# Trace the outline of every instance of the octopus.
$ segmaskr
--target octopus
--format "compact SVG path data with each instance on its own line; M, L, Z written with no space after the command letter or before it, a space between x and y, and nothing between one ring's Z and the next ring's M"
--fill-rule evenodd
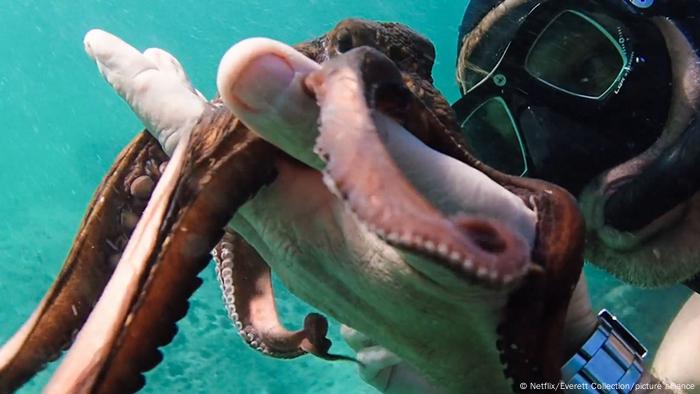
M342 21L326 35L291 47L265 38L248 39L233 46L222 58L217 76L218 96L209 102L192 86L179 61L161 49L140 52L109 33L94 29L85 36L85 48L107 80L147 127L119 155L95 193L61 272L30 318L0 350L0 392L13 392L67 347L71 347L46 388L45 392L135 392L145 385L144 372L156 367L163 357L158 348L169 344L176 332L176 322L187 314L188 299L202 282L196 275L214 258L226 309L237 332L252 349L270 357L291 358L309 354L331 361L353 359L332 353L326 317L310 312L298 330L287 329L279 320L270 278L273 271L293 294L392 351L446 392L518 392L525 381L558 382L565 353L562 336L568 303L581 273L585 225L574 200L565 190L543 181L506 176L480 163L470 154L448 103L432 84L431 73L436 51L427 39L403 25L351 19Z

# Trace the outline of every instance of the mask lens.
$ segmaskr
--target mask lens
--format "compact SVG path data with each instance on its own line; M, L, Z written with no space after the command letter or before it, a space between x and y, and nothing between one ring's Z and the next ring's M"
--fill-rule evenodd
M542 82L555 88L580 97L599 99L607 94L621 77L627 64L623 48L600 23L579 12L569 10L561 13L548 25L536 40L526 58L525 67L530 74Z
M477 159L502 172L519 176L524 175L527 171L527 164L523 146L513 117L502 97L495 97L486 101L470 114L461 125L462 132Z

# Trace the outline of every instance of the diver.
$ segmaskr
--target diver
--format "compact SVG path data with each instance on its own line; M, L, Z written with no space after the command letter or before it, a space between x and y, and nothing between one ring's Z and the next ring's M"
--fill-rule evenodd
M700 64L696 48L700 41L700 2L689 0L544 0L476 0L469 2L459 29L457 79L463 97L452 105L471 152L484 163L510 175L540 178L563 186L579 200L587 225L586 258L622 279L643 286L663 286L682 282L700 293L700 248L696 240L700 229L700 145L700 124L695 114L700 106ZM667 381L658 392L666 392L671 381L699 390L700 370L689 350L700 346L700 297L696 294L687 302L670 327L651 367L640 368L645 349L623 325L604 310L597 318L598 324L589 331L578 352L562 365L563 383L585 383L587 388L565 392L597 393L601 385L613 385L621 392L643 392L641 383ZM358 332L344 326L343 335L365 363L360 376L380 390L389 393L439 393L411 367ZM578 287L569 309L569 315L594 316L584 284Z
M671 285L680 281L700 293L700 251L695 240L700 231L700 201L696 193L700 187L700 133L698 119L700 77L697 50L700 38L700 27L695 19L700 13L698 1L611 0L583 1L472 1L464 14L458 42L457 79L463 96L453 107L472 152L485 163L513 175L541 178L561 185L578 198L587 223L586 259L626 281L645 286ZM689 347L694 318L700 310L696 294L685 306L665 337L654 365L655 373L678 379L700 380L699 371L680 367L684 362L684 346Z
M544 179L564 187L578 199L588 226L586 258L623 280L643 286L660 286L684 282L696 291L700 290L700 251L693 238L700 230L700 199L695 195L700 186L700 122L698 118L700 76L696 48L700 33L695 17L700 15L700 3L695 1L607 0L581 2L565 0L539 1L508 0L502 1L474 1L469 4L460 28L457 77L463 97L453 105L472 153L487 164L509 174Z

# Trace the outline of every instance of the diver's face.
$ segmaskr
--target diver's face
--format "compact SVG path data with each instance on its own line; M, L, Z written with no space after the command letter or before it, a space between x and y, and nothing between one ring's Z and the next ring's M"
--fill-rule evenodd
M543 178L562 185L578 197L588 228L586 258L628 282L651 286L667 285L686 281L697 274L700 250L697 246L697 235L700 231L700 194L680 197L659 185L648 172L678 148L681 140L695 131L694 120L700 107L700 61L692 45L674 22L667 18L644 19L645 26L654 26L658 39L647 33L640 42L651 52L643 57L637 49L629 59L632 70L613 83L611 97L626 95L622 103L604 114L578 105L568 108L555 100L536 102L544 86L531 84L532 77L554 82L559 91L594 92L610 84L612 73L619 65L618 58L604 40L583 40L586 29L573 30L571 20L563 19L549 26L549 32L534 31L531 43L538 43L523 52L521 70L530 79L529 84L497 69L509 59L496 49L507 48L517 31L513 28L495 32L493 28L507 22L516 23L528 14L517 7L530 1L506 0L510 7L503 16L497 15L498 8L485 17L475 30L480 32L479 43L469 42L467 57L460 57L462 79L468 92L454 107L473 150L486 163L517 175L524 165L514 165L524 153L529 167L525 175ZM627 229L612 222L606 210L612 197L624 196L622 208L614 213L621 217L643 218L633 229ZM505 95L508 91L493 88L485 95L482 88L497 82L517 93L503 98L508 110L483 104L494 96ZM665 56L667 60L668 75L660 75L659 67L648 67L649 72L637 76L639 61L654 62ZM635 145L626 154L604 149L605 144L587 137L596 135L604 137L617 135L609 147ZM660 178L683 180L674 166L664 167ZM667 106L660 105L655 101L665 88L668 95ZM675 205L662 211L657 205L670 197ZM641 190L629 189L629 184L646 185ZM626 41L620 41L625 51L632 52ZM595 133L583 134L582 124ZM511 108L520 105L521 113ZM638 132L648 130L647 136Z
M677 206L661 215L640 229L631 232L618 230L607 224L604 213L606 204L611 196L622 186L637 179L646 179L645 170L665 153L666 149L674 146L682 134L693 131L687 129L700 107L700 61L689 41L673 22L663 17L655 20L666 40L672 60L673 80L673 91L668 120L659 139L642 154L608 169L590 182L579 198L589 231L593 236L588 237L587 253L589 259L619 277L630 282L656 286L672 284L687 280L697 274L700 251L697 246L697 235L700 231L700 197L697 193L688 200L679 202ZM649 195L659 198L668 191L651 184L653 189L638 197ZM666 176L678 179L679 174L672 171ZM640 215L646 210L642 205L637 211ZM630 206L635 207L634 201L630 201Z
M464 66L462 76L466 95L454 106L464 134L475 156L489 165L509 174L535 177L559 184L577 195L590 180L602 172L640 154L658 138L667 118L671 92L671 67L663 36L652 22L638 18L616 19L606 14L600 5L561 7L559 2L549 2L533 10L522 18L524 22L508 20L494 24L464 63L479 62L474 67ZM485 58L484 52L491 45L503 48L497 57ZM520 26L509 35L500 32L509 21Z

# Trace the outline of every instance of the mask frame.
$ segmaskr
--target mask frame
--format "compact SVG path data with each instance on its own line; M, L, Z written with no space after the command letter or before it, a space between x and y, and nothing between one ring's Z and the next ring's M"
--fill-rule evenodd
M514 122L514 128L525 160L523 166L528 171L510 174L538 177L558 183L576 194L586 182L600 171L637 155L652 144L660 135L667 118L671 94L671 72L670 59L663 37L656 26L645 18L599 1L582 2L573 0L542 2L531 9L495 66L483 79L471 87L465 95L452 106L461 126L487 101L498 98L504 101ZM596 97L573 94L544 81L527 70L527 59L537 42L556 18L567 12L580 17L610 39L610 45L619 45L623 67L607 91ZM571 140L563 131L548 130L555 119L567 130L585 134ZM532 157L536 146L544 143L550 147L544 150L547 157ZM523 117L525 112L530 112L528 125L539 124L538 130L524 130ZM499 168L498 164L479 156L479 147L471 144L472 151L487 164ZM560 147L570 146L573 142L586 145L572 148L560 154L554 151ZM545 108L548 113L532 114L534 108ZM594 164L568 165L570 160ZM585 172L572 177L570 172L574 169ZM605 18L604 25L596 21ZM569 174L556 174L564 170Z

